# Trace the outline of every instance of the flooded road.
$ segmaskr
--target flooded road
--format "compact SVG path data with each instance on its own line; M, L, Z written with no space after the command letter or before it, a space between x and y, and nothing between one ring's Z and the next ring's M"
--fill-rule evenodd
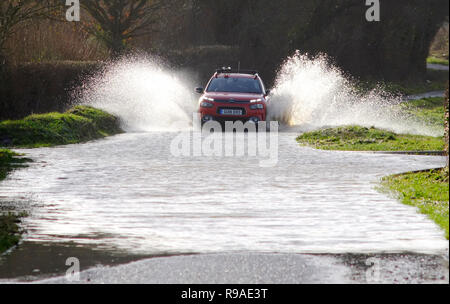
M27 232L19 246L0 258L0 279L38 280L65 273L67 257L77 257L92 282L207 282L287 283L308 282L360 282L368 266L367 259L374 256L385 261L386 276L381 282L448 282L448 242L437 225L416 210L377 190L380 178L390 174L445 166L445 157L353 152L322 151L299 146L294 139L299 133L328 126L357 125L381 128L400 133L442 136L441 127L437 130L407 114L398 105L404 100L375 90L361 95L339 69L327 63L326 58L319 57L313 60L296 52L281 68L272 91L269 111L275 119L296 126L278 134L274 166L260 166L269 158L258 156L215 156L195 155L176 156L171 149L175 137L189 134L188 130L198 105L198 96L192 94L192 77L165 68L150 58L125 59L111 65L85 82L77 99L77 103L90 105L120 117L125 134L83 144L20 151L35 161L26 168L14 171L0 185L0 200L3 208L29 213L22 223ZM110 266L138 261L110 271L109 267L89 269L101 264ZM166 276L169 269L174 276ZM111 277L116 270L121 274Z
M258 156L210 157L206 156L174 157L170 151L170 143L178 133L153 132L149 133L129 133L85 144L22 151L35 160L28 168L14 171L0 186L0 199L4 202L30 213L23 223L28 232L24 238L25 242L41 242L47 244L71 243L77 245L96 246L96 249L146 255L199 253L248 252L271 253L358 253L411 252L441 255L448 251L448 244L439 228L425 216L417 213L415 208L404 205L375 189L380 178L388 174L439 167L445 164L445 157L378 154L351 152L321 151L299 146L295 140L296 133L284 132L279 133L278 162L274 167L260 168Z

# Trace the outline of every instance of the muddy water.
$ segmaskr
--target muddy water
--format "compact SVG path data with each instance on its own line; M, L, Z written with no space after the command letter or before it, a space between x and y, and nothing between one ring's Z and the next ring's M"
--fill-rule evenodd
M261 168L258 156L225 157L205 156L173 157L170 151L170 143L178 133L155 133L129 133L90 143L23 151L36 161L27 168L15 171L9 178L0 184L0 200L29 211L24 223L28 232L24 242L52 244L69 243L77 245L94 246L103 250L149 255L157 254L239 252L318 253L417 252L431 254L444 254L448 249L448 243L443 236L443 232L431 221L411 207L404 205L375 189L378 179L387 174L442 166L446 158L434 156L415 156L322 151L297 146L294 133L283 132L279 135L278 162L274 167Z

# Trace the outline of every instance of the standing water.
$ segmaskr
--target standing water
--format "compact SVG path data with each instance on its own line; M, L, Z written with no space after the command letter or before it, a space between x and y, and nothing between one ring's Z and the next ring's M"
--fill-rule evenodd
M375 189L380 177L390 174L442 166L446 162L444 157L370 154L354 152L321 151L298 146L295 140L297 133L283 132L279 133L278 165L268 168L260 168L258 156L221 157L211 156L174 157L170 151L171 142L179 133L190 132L192 112L196 109L197 102L188 83L154 60L139 58L125 60L108 67L84 85L80 102L95 106L120 116L127 133L102 140L82 144L22 151L35 160L27 169L17 170L0 185L0 196L29 211L30 216L25 219L25 242L73 242L81 245L94 244L103 248L141 254L226 252L237 251L294 253L383 252L419 252L442 254L448 250L448 244L439 228L424 215ZM374 92L359 96L339 70L327 64L324 58L309 60L297 54L284 64L277 79L272 98L271 114L289 124L317 128L330 125L356 124L388 128L398 132L435 134L434 130L421 125L396 109L397 100L383 98Z

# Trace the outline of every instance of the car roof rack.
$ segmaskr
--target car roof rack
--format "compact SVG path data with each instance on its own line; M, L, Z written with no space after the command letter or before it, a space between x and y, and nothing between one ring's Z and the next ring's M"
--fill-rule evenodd
M258 73L258 71L254 70L249 70L241 69L237 70L233 69L230 67L221 67L223 68L216 69L216 74L222 74L226 73L231 74L238 74L236 73L244 74L257 75Z

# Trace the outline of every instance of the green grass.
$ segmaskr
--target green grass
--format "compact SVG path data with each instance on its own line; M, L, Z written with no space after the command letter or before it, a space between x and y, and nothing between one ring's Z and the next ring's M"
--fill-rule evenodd
M378 88L387 93L397 95L412 95L424 93L432 91L442 91L447 88L447 84L449 80L449 76L448 71L428 70L424 81L407 81L395 83L393 82L386 82L375 80L371 80L360 82L357 85L358 90L363 93L371 90L375 88Z
M418 100L414 100L403 103L401 105L404 111L413 114L426 123L431 126L444 128L444 97L436 97L434 98L426 98Z
M23 213L19 214L10 213L4 214L0 213L0 254L11 247L15 245L19 242L22 231L20 229L18 225L21 217L26 216ZM23 167L25 163L32 160L26 158L20 157L21 155L6 149L0 149L0 181L4 179L10 171L16 168Z
M19 228L20 219L26 215L22 213L20 214L16 214L10 212L6 214L0 214L0 254L7 250L11 247L15 245L19 242L21 234L24 232Z
M4 149L0 149L0 181L4 179L9 171L10 171L15 157L16 155L15 153L9 150Z
M26 158L20 157L21 158L17 157L21 155L6 149L0 149L0 181L4 179L8 173L9 172L14 169L17 168L25 166L24 163L31 161L31 160Z
M449 65L449 61L448 59L444 59L431 56L427 58L427 63L432 64L448 65L447 66Z
M382 179L382 184L383 188L394 192L399 199L405 204L418 207L421 213L425 214L437 224L445 231L445 235L448 240L449 236L449 171L446 167L445 169L433 170L415 173L408 173L399 175L389 176Z
M29 148L78 143L100 138L122 132L117 118L100 110L86 106L78 106L64 113L50 113L46 114L32 115L20 120L10 120L0 122L0 140L14 147L22 147ZM17 215L12 213L0 214L0 254L4 251L18 243L22 232L19 227L20 219L24 214ZM10 171L16 168L24 166L24 163L31 160L17 156L22 156L7 149L0 149L0 181L3 180Z
M31 148L78 143L100 138L122 132L119 125L119 121L116 117L97 109L86 106L76 106L76 107L64 113L52 113L31 115L21 120L11 120L0 122L0 139L6 139L10 142L10 146L17 147Z
M300 144L324 150L366 151L414 151L443 150L443 138L437 137L403 134L397 134L389 131L373 128L368 128L357 126L342 126L344 127L329 128L311 132L305 133L297 137L297 140Z
M4 214L0 213L0 254L11 247L15 245L19 242L21 233L22 233L18 225L21 217L25 216L25 214L16 214L10 213ZM24 163L31 160L24 158L17 158L21 155L6 149L0 149L0 181L4 179L9 172L14 169L19 167L23 167Z

